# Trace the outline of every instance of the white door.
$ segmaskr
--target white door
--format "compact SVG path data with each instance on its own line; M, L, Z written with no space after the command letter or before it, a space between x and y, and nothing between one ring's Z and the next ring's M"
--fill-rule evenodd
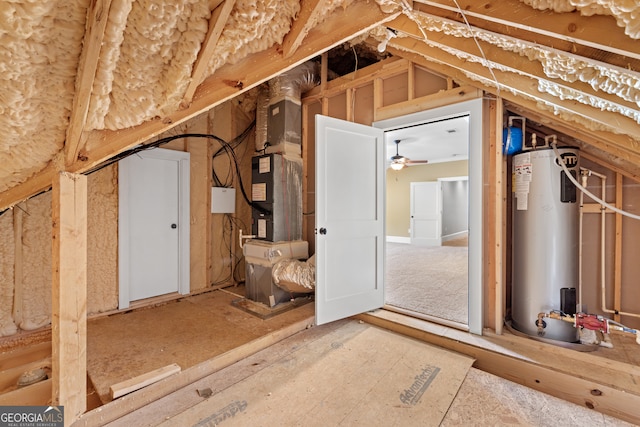
M120 290L119 301L120 308L128 308L129 302L175 292L188 293L188 238L189 232L188 209L189 203L188 170L188 153L159 149L139 152L119 162L119 214L119 223L120 255L119 264ZM184 268L185 256L187 268Z
M383 130L373 128L324 116L316 115L316 324L320 325L366 311L382 307L384 303L384 170L385 163Z
M441 183L437 181L433 182L410 182L410 210L411 244L423 246L441 246L442 242L442 198Z

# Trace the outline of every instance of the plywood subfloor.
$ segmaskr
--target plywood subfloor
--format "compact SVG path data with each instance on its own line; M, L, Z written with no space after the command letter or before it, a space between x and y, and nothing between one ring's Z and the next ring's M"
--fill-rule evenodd
M313 328L288 339L290 351L274 350L279 357L270 357L271 348L257 354L252 363L254 367L243 377L236 376L243 371L231 368L213 375L185 389L182 393L190 396L192 405L166 417L161 425L172 426L213 425L291 425L320 426L337 425L436 426L440 424L474 360L473 359L364 323L352 320ZM148 410L118 421L115 425L136 424L152 413L157 414L156 410ZM208 398L200 398L196 391L210 388L214 394ZM181 400L178 395L169 400ZM219 387L226 382L226 388Z
M305 330L290 337L110 423L110 427L170 425L190 426L213 425L299 426L303 425L344 426L412 425L475 426L503 425L524 426L586 425L593 426L631 426L624 422L473 368L469 369L454 398L449 393L459 379L458 372L449 375L444 388L434 380L414 408L400 400L400 394L411 387L406 387L407 375L416 364L426 363L459 365L459 354L421 343L409 343L409 348L417 350L398 359L409 339L386 331L371 330L372 326L345 320ZM451 400L444 416L440 409L443 402ZM444 351L448 357L444 362L436 356ZM199 395L207 389L211 392L210 398ZM415 373L407 379L413 385L416 378ZM426 402L434 407L420 406Z
M183 370L228 351L295 322L313 315L313 303L305 305L265 320L259 318L232 306L232 302L239 296L225 292L214 291L190 297L149 309L143 309L88 321L87 366L88 374L102 402L110 401L109 386L176 362Z

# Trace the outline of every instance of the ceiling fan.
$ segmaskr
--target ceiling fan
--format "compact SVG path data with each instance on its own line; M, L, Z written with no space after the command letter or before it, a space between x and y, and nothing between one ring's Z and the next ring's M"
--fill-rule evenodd
M399 154L399 145L401 141L398 139L394 141L396 145L396 154L390 158L391 162L390 166L394 170L400 170L407 166L417 164L424 164L428 163L428 160L412 160L406 157Z

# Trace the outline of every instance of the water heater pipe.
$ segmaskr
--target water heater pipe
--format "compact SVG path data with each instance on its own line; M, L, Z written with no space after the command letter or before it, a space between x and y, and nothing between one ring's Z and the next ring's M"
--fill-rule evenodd
M640 220L640 216L629 213L607 203L590 192L575 179L566 166L558 151L555 140L551 145L558 163L561 167L566 175L577 188L602 206L601 216L601 231L602 235L601 248L601 291L602 299L601 310L606 313L640 318L640 314L637 313L623 312L613 309L606 308L606 302L605 297L606 293L605 286L605 274L604 270L605 258L605 244L604 240L605 220L605 207L629 217ZM605 184L606 176L590 171L591 174L601 177L602 181L602 195L604 198Z
M555 143L554 141L551 145L558 162L567 176L574 185L584 193L591 197L595 201L615 212L633 219L640 220L640 215L638 215L627 212L612 205L599 198L589 191L584 187L578 183L576 179L570 174L565 164L561 159Z
M582 248L583 234L583 211L584 193L580 191L579 200L579 222L578 245L578 300L576 309L578 312L582 312L582 285L583 281L582 276L582 264L583 252ZM582 184L585 188L587 184L587 176L581 169Z

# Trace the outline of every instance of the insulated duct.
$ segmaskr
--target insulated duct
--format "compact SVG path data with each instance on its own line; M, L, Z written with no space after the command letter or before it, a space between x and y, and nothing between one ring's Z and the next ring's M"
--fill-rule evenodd
M256 116L256 151L265 153L301 154L301 95L318 84L317 62L308 61L271 79L266 86L261 88L258 97L258 102Z

